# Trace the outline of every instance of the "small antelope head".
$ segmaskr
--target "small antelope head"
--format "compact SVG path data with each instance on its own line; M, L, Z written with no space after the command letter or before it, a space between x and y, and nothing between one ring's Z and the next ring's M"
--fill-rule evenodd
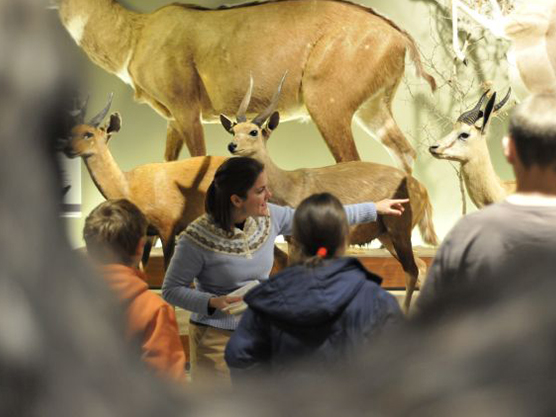
M253 156L265 151L267 141L272 131L278 126L280 117L278 112L274 111L280 98L280 94L287 72L283 77L267 108L249 122L245 115L250 101L253 85L253 78L250 79L250 85L238 111L235 122L224 115L220 115L220 121L223 126L229 133L233 135L232 141L228 144L228 149L232 154L240 156Z
M99 146L104 146L111 137L111 134L119 131L121 127L121 116L117 113L112 114L108 123L101 127L99 125L108 113L113 99L112 92L109 96L107 105L95 116L87 123L83 122L86 112L87 100L79 104L70 112L71 122L73 126L69 137L58 139L58 150L64 152L67 157L72 158L80 157L87 158L97 153Z
M511 87L505 96L499 103L495 104L496 98L496 92L491 96L483 110L481 110L483 104L487 97L488 91L483 94L477 103L474 108L461 114L457 120L454 129L442 139L435 144L429 147L429 151L436 159L446 159L462 163L466 163L476 155L480 148L487 149L485 139L492 115L499 111L508 102L511 92Z

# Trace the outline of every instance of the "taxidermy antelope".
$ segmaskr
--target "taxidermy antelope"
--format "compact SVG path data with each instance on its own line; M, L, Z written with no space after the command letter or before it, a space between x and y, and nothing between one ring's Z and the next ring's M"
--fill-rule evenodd
M503 107L509 99L511 90L510 89L502 101L495 105L496 93L492 95L485 107L484 112L481 108L487 96L488 91L484 93L473 109L465 112L458 118L453 131L428 149L436 159L445 159L460 162L464 182L468 193L475 206L479 208L502 200L509 194L515 191L515 181L502 181L496 174L492 165L486 140L491 116ZM482 124L478 127L477 122L482 120Z
M435 80L423 70L416 44L409 34L394 23L371 9L342 0L281 0L209 9L198 6L172 4L148 14L132 13L113 0L58 0L61 21L76 42L94 62L132 86L137 100L148 103L168 121L165 159L176 160L185 142L192 157L206 154L201 122L216 123L220 113L232 114L237 109L247 86L244 74L251 72L255 78L261 81L253 93L253 115L265 108L283 72L290 71L278 108L284 119L289 120L311 116L337 162L360 159L352 136L351 123L354 115L363 128L377 136L403 169L409 172L416 154L393 119L391 107L393 98L404 73L405 54L409 52L419 75L435 88Z
M457 58L464 62L466 56L460 47L457 39L458 27L458 9L462 11L475 22L489 31L498 39L506 39L511 41L511 47L508 53L509 68L512 85L519 86L528 93L538 93L550 91L556 92L556 0L540 0L516 1L515 7L509 14L504 15L496 0L489 0L492 12L492 18L483 15L459 0L452 0L453 46Z
M107 144L112 135L120 130L121 119L118 113L111 114L108 125L98 127L108 113L111 102L111 97L105 108L88 123L83 122L86 110L84 106L72 113L77 123L72 130L71 137L63 139L59 146L69 158L82 157L85 164L96 186L103 196L108 199L125 198L137 205L146 216L150 224L156 228L161 239L166 268L174 250L175 235L184 229L193 220L204 213L204 203L206 192L216 170L227 158L214 156L197 157L168 163L154 163L139 166L125 173L119 168L110 151Z
M432 221L432 208L425 187L411 176L394 167L368 162L348 162L320 168L285 171L274 164L266 149L266 143L272 131L279 125L279 113L274 111L280 95L280 87L275 94L271 103L263 112L250 121L246 119L245 111L248 107L251 89L247 93L237 114L237 123L221 114L221 122L225 129L234 136L228 148L232 154L252 157L263 163L268 176L269 187L273 194L271 201L283 205L295 207L305 198L314 193L329 192L335 195L345 204L349 204L381 200L387 198L410 198L410 204L400 217L388 216L379 216L378 222L353 226L350 236L350 243L357 244L368 243L377 238L401 264L406 274L406 294L404 305L407 312L419 274L425 274L426 266L423 261L414 257L411 240L411 230L417 224L425 242L432 245L438 245L437 238Z

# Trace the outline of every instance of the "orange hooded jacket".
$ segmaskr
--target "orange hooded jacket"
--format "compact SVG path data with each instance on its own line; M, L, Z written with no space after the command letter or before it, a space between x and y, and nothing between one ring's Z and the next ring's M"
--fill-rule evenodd
M127 306L126 310L128 327L126 336L129 338L138 337L142 342L143 359L159 374L180 381L185 381L185 365L186 359L180 339L175 313L172 307L156 294L149 291L145 275L136 269L119 264L113 264L103 267L103 274L109 285L116 293L121 301Z

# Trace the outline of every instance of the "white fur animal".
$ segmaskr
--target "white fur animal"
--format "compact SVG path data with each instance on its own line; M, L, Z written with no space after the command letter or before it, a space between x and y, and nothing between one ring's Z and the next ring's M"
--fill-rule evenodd
M491 115L501 109L508 100L511 90L509 90L505 98L495 105L496 93L493 94L483 110L481 108L487 96L488 91L484 93L473 109L464 113L458 118L453 130L442 139L428 149L435 158L455 161L460 163L464 181L468 194L475 205L479 208L502 200L509 194L515 191L515 181L502 181L495 172L491 161L487 143L488 128ZM482 119L482 125L477 125Z

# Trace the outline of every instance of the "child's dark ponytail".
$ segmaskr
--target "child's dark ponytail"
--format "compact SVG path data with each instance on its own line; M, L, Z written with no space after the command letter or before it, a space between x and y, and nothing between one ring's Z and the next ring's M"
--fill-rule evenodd
M349 228L344 208L336 197L328 193L311 195L301 203L296 210L293 222L293 244L292 259L293 263L301 263L311 267L322 265L325 260L332 258L343 252L348 238Z

